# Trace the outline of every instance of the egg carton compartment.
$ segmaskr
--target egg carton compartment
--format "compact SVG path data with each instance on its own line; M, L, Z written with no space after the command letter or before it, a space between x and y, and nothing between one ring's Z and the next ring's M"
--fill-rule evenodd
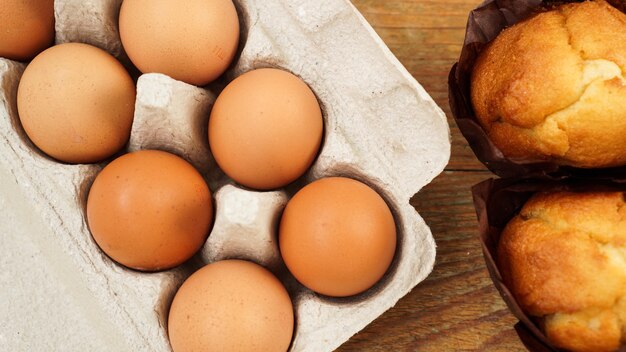
M170 303L177 289L187 277L202 265L221 259L236 258L251 260L272 270L287 287L294 304L296 324L291 351L329 351L336 348L392 306L431 272L435 257L435 243L428 227L409 203L411 197L443 170L450 156L449 131L445 116L423 89L401 65L348 0L326 0L315 2L304 0L235 0L240 17L242 35L238 58L220 82L204 87L195 87L160 74L145 74L138 77L134 124L127 150L156 149L169 151L190 161L206 179L214 195L216 212L213 228L203 249L191 260L178 268L157 273L142 273L122 267L108 258L92 240L84 215L86 196L93 179L106 163L95 165L68 165L52 160L36 149L21 129L16 107L16 90L25 65L0 58L0 166L9 171L37 216L47 227L41 247L53 241L59 249L52 256L75 270L58 274L74 277L75 294L73 304L84 308L82 313L89 328L46 325L37 337L27 344L29 350L61 349L80 350L91 344L90 351L170 351L166 323ZM396 221L398 241L395 259L384 278L374 287L362 294L346 298L331 298L319 295L301 286L286 270L279 254L277 242L277 224L289 197L305 184L326 176L348 176L364 182L380 193L390 206ZM211 106L224 83L247 71L262 67L277 67L291 72L302 78L317 95L323 110L325 134L322 149L312 168L300 179L285 189L268 192L253 191L237 185L221 171L210 154L206 129ZM121 0L56 0L55 5L57 43L72 41L86 42L104 48L128 65L120 43L116 23ZM3 326L0 345L20 351L26 339L9 326ZM40 310L19 316L12 314L10 321L33 320L46 321L50 318ZM60 282L50 295L62 295L69 285ZM28 283L15 287L28 302ZM101 336L102 344L94 344L93 330ZM72 341L83 341L84 345L71 346ZM31 282L46 279L34 277Z

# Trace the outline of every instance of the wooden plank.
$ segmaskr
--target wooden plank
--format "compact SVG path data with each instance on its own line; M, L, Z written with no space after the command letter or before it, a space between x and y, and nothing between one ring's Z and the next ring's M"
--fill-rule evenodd
M446 171L410 201L430 226L438 246L436 265L430 276L394 307L341 347L340 351L525 351L511 326L517 321L510 313L491 282L484 264L477 233L477 223L470 192L472 185L492 176L476 158L451 117L448 104L447 83L448 72L459 56L468 12L479 4L481 0L352 0L411 74L417 79L446 113L451 127L452 157Z
M436 265L431 275L393 308L341 347L339 351L521 351L524 349L512 328L516 320L510 313L491 282L485 267L477 232L477 224L470 191L470 186L492 176L488 171L446 171L411 200L411 204L416 208L431 228L438 246Z
M470 0L462 0L440 1L435 0L427 1L414 0L412 1L382 1L370 0L368 1L353 1L365 16L377 27L410 28L458 28L463 27L467 18L467 12L476 6L476 1Z

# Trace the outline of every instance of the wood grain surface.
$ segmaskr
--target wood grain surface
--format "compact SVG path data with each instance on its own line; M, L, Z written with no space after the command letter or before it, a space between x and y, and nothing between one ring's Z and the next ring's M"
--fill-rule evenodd
M475 0L353 0L353 2L411 74L417 79L446 113L451 128L452 156L446 171L414 197L411 202L431 228L437 244L437 259L433 273L394 307L341 347L339 351L526 351L512 328L516 320L510 313L489 279L480 248L477 232L477 223L470 192L471 185L493 176L476 158L453 121L448 104L447 79L450 68L458 60L468 13L482 1Z

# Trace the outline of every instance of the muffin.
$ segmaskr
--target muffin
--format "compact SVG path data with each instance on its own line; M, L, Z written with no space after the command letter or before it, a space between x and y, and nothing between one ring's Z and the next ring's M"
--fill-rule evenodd
M602 0L566 4L535 15L504 30L482 51L473 68L470 85L471 99L477 119L491 140L507 158L517 161L551 161L558 164L586 168L614 167L626 164L626 69L626 15Z
M600 193L543 192L535 194L505 227L498 245L497 262L504 281L520 306L529 316L536 317L547 338L556 347L574 351L616 351L626 340L626 204L622 192Z

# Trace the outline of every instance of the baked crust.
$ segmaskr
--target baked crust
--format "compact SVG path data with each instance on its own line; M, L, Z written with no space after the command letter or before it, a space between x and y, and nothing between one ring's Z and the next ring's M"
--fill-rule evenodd
M574 351L615 351L626 338L626 208L622 192L602 193L580 193L558 192L554 193L539 193L531 198L505 228L500 239L497 258L502 277L523 310L532 316L543 318L546 335L558 347Z
M567 4L550 11L541 13L504 30L483 51L475 63L471 79L471 98L477 118L493 142L507 157L520 160L551 160L561 164L587 168L626 165L626 60L626 15L604 1L604 0Z

